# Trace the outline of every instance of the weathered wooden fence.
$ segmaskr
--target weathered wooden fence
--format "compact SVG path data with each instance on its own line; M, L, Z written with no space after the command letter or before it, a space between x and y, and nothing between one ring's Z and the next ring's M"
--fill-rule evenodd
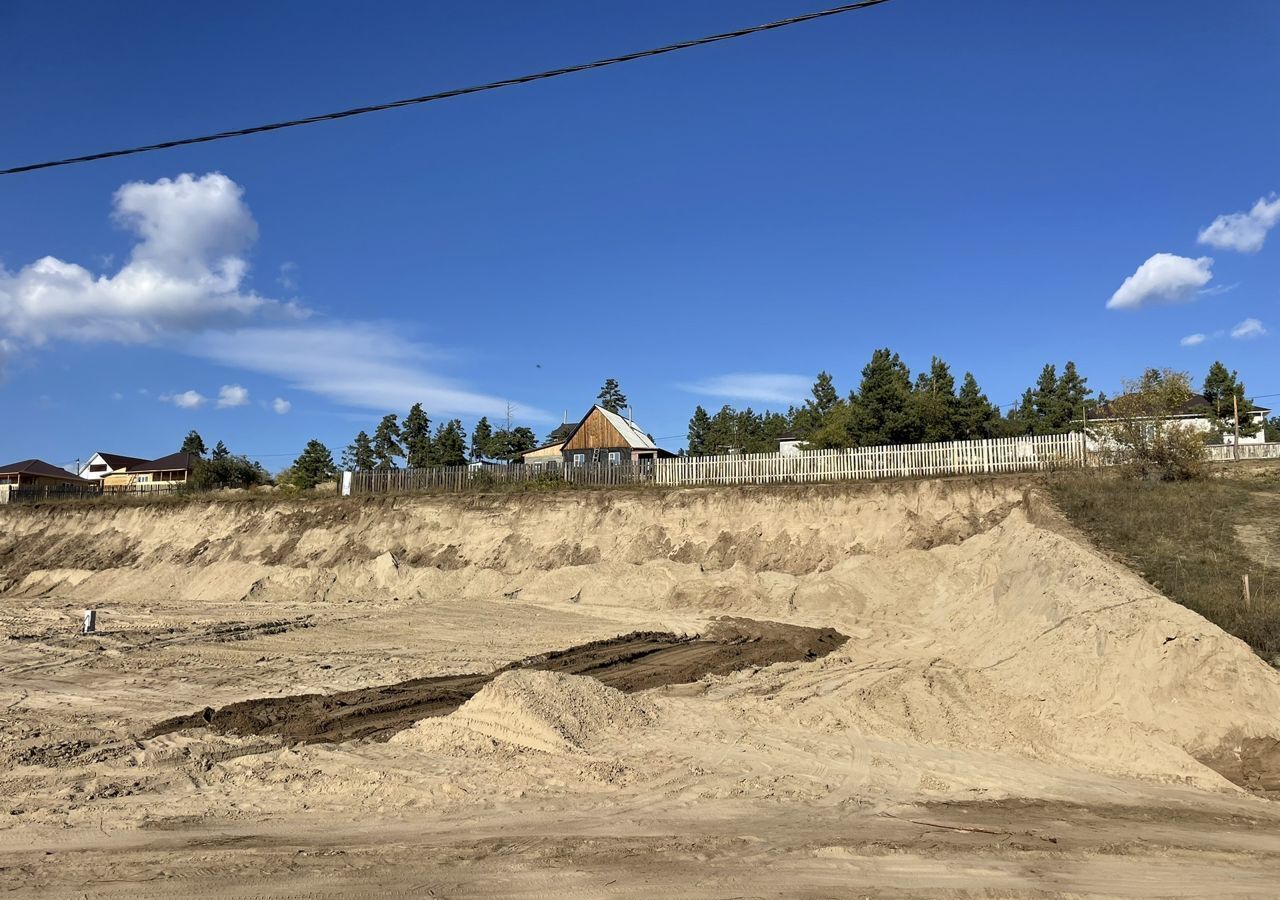
M696 457L660 460L656 466L656 483L668 485L730 484L851 480L1032 471L1082 466L1084 461L1084 440L1079 434L1068 434L985 440L811 451L793 455L771 454L740 454L711 457Z
M2 502L18 504L19 503L58 500L72 500L98 496L99 492L96 486L63 485L51 486L34 486L26 487L6 486Z
M500 485L550 483L569 481L581 485L607 486L653 482L653 462L610 465L601 463L579 466L564 467L557 465L496 465L440 466L409 469L351 472L351 493L391 493L433 490L453 491L482 490Z
M68 501L85 497L97 497L97 488L90 486L68 485L43 485L30 488L20 488L16 485L4 485L4 490L0 490L0 503L35 503L39 501Z
M435 489L449 491L480 490L501 484L566 481L584 485L601 486L647 483L678 486L807 482L1036 471L1084 465L1084 439L1079 433L989 440L814 451L797 454L749 454L665 459L616 465L550 466L500 465L441 467L351 473L351 493L404 492Z
M1255 444L1240 443L1237 455L1236 448L1229 444L1217 445L1211 445L1207 447L1210 460L1217 462L1233 461L1237 459L1242 461L1249 460L1280 459L1280 442Z
M86 485L73 484L69 485L21 487L0 484L0 503L28 503L65 500L79 500L103 497L110 498L147 497L179 493L196 493L195 489L185 482L160 482L105 486L96 482Z

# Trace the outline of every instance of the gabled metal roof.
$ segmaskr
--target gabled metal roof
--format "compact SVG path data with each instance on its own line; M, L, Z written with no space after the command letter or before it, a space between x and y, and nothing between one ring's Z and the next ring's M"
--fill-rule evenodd
M599 406L595 406L614 427L632 449L658 449L656 445L643 430L638 427L633 421Z
M0 466L0 474L9 475L16 474L40 477L57 478L74 482L85 482L79 476L75 474L38 459L27 459L5 466Z

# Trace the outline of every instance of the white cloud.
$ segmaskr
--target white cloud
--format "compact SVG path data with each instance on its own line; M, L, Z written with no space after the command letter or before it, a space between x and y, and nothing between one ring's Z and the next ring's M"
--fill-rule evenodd
M1251 339L1265 336L1269 333L1261 321L1255 318L1247 318L1235 326L1230 332L1232 339Z
M285 290L292 292L297 291L298 287L296 276L298 268L297 264L291 261L286 261L280 264L276 281L279 286Z
M249 391L239 385L224 385L220 388L217 403L217 408L226 408L243 406L249 404Z
M163 394L159 396L160 401L170 403L180 408L187 409L192 409L197 408L203 405L207 402L207 398L194 390L188 390L184 392L174 394L170 393Z
M114 401L119 401L123 400L123 394L119 391L111 393L111 399Z
M6 381L7 363L10 358L16 354L16 345L12 342L4 338L0 338L0 385Z
M730 399L783 405L801 401L808 395L814 379L808 376L780 373L734 373L704 379L700 381L678 385L683 391Z
M434 418L444 415L505 417L507 399L474 392L422 368L431 355L427 349L404 339L391 329L358 323L328 323L290 328L245 328L232 333L209 334L191 347L191 352L229 366L283 378L294 388L317 394L343 405L378 411L405 409L420 401ZM556 418L535 407L517 406L516 415L523 421L546 422Z
M280 397L276 397L272 402L272 408L275 413L279 415L284 415L290 412L292 405L290 401Z
M1240 286L1240 282L1223 285L1217 285L1201 289L1197 293L1198 296L1215 296L1228 293L1234 290Z
M1208 226L1200 230L1197 238L1200 243L1223 249L1227 249L1245 253L1255 253L1262 249L1268 231L1280 221L1280 196L1273 194L1268 197L1260 198L1248 212L1238 212L1219 216Z
M47 255L12 273L0 268L0 326L12 339L38 346L51 339L145 343L179 334L233 327L264 318L301 318L306 312L295 305L265 298L242 286L249 266L243 254L257 237L257 227L243 198L240 186L222 174L212 173L197 178L187 173L174 179L126 183L113 195L114 219L139 236L127 262L113 275L96 275L80 265Z
M1149 302L1185 302L1193 299L1197 291L1212 279L1212 258L1204 257L1193 259L1166 253L1157 253L1144 262L1121 286L1112 296L1106 305L1108 309L1138 309Z
M1180 341L1180 345L1185 347L1196 346L1203 343L1207 339L1207 335L1202 333L1197 333L1183 337Z
M14 357L22 345L37 346L53 340L102 341L135 344L156 343L250 371L276 375L290 385L355 408L386 411L422 401L434 415L505 415L507 399L476 392L427 370L427 350L401 337L393 328L356 323L310 324L305 307L262 296L247 287L247 251L259 233L239 185L219 173L125 184L115 193L113 218L138 236L129 258L115 274L95 274L80 265L47 255L12 273L0 266L0 380L6 359ZM279 267L278 281L283 287L296 288L297 265L288 261ZM557 420L540 409L522 406L518 415L532 423ZM206 400L194 391L165 397L167 403L192 394L198 406ZM219 395L218 406L240 405L234 396Z

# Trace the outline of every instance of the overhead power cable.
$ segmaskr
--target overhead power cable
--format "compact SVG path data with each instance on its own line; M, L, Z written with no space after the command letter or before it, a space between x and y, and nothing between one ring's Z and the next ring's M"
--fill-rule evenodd
M871 7L890 0L861 0L856 2L758 25L576 65L384 103L353 108L335 112L193 137L165 141L158 143L0 169L0 175L9 175L148 152L245 136L417 105L464 95L480 93L648 58L768 31Z

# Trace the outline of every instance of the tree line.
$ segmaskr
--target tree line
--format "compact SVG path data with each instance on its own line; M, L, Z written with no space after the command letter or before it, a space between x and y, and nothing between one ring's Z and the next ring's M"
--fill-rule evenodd
M712 415L699 404L689 421L687 453L693 456L777 451L779 439L787 435L800 440L810 449L892 445L1063 433L1085 429L1089 418L1105 411L1108 401L1104 393L1095 395L1073 361L1067 361L1060 371L1055 363L1045 364L1036 380L1005 413L985 395L972 372L965 372L958 385L949 364L935 355L927 369L913 376L899 355L888 348L877 349L862 370L859 386L842 395L828 371L819 372L807 401L784 412L737 410L728 404ZM1244 395L1246 388L1236 372L1215 361L1204 380L1203 390L1225 428L1233 421L1232 396L1240 403L1241 435L1256 434L1257 426L1245 421L1252 407Z
M914 379L899 355L886 348L876 350L863 370L857 388L842 395L829 372L819 372L808 400L783 412L736 409L727 404L713 415L699 405L690 420L686 453L695 456L742 452L777 452L779 439L791 435L813 449L900 444L1060 433L1084 428L1089 419L1106 413L1111 402L1100 392L1096 397L1071 360L1059 372L1055 364L1045 364L1035 382L1005 414L983 392L971 372L965 372L958 387L949 365L937 356ZM414 404L402 420L393 412L382 417L371 436L362 429L341 454L341 469L378 470L464 464L484 460L513 462L540 445L533 430L524 426L494 428L486 416L478 419L469 437L458 418L449 419L434 428L421 403ZM272 481L262 464L232 452L219 440L211 452L193 429L180 449L200 456L191 480L197 487L250 487ZM1200 388L1224 430L1232 429L1238 404L1242 437L1265 428L1267 441L1280 441L1280 415L1259 424L1252 422L1253 409L1238 373L1215 360ZM339 469L328 447L314 438L288 468L277 475L276 482L306 490L333 478ZM623 412L629 400L612 377L602 385L595 403L612 412ZM547 433L542 444L563 443L577 424L565 422ZM1143 385L1157 377L1148 369Z
M232 453L223 441L219 440L210 452L201 436L196 430L190 430L183 442L179 452L192 453L199 457L193 467L190 477L190 484L197 489L228 488L247 488L270 483L271 477L261 463L244 455Z
M526 453L540 446L536 433L528 426L494 426L486 416L476 422L469 439L460 419L456 418L438 424L432 433L430 420L421 403L415 403L401 421L396 413L384 414L371 436L362 429L342 453L341 464L343 469L385 471L402 467L415 468L462 465L470 461L517 462ZM597 404L616 413L627 406L627 399L616 380L611 378L605 381L596 399ZM564 441L577 423L563 423L548 433L543 443L548 444Z
M469 439L460 419L454 418L438 424L433 432L431 422L422 404L415 403L402 420L397 413L388 413L379 420L372 436L362 429L340 455L341 468L345 470L384 471L401 468L401 463L410 468L463 465L470 461L516 462L527 452L540 446L534 431L526 426L506 426L496 429L486 416L476 422ZM312 438L291 466L277 476L276 482L307 490L333 478L339 470L328 446ZM628 401L615 379L607 379L596 398L599 404L616 413L625 407ZM563 442L577 423L564 423L547 434L545 444Z
M537 446L537 438L532 430L524 426L494 428L486 416L478 420L470 436L470 442L460 419L454 418L437 424L433 433L430 420L421 403L415 403L401 421L396 413L384 414L371 436L362 429L342 453L341 464L344 469L385 471L406 466L410 468L463 465L469 461L490 460L512 461Z

